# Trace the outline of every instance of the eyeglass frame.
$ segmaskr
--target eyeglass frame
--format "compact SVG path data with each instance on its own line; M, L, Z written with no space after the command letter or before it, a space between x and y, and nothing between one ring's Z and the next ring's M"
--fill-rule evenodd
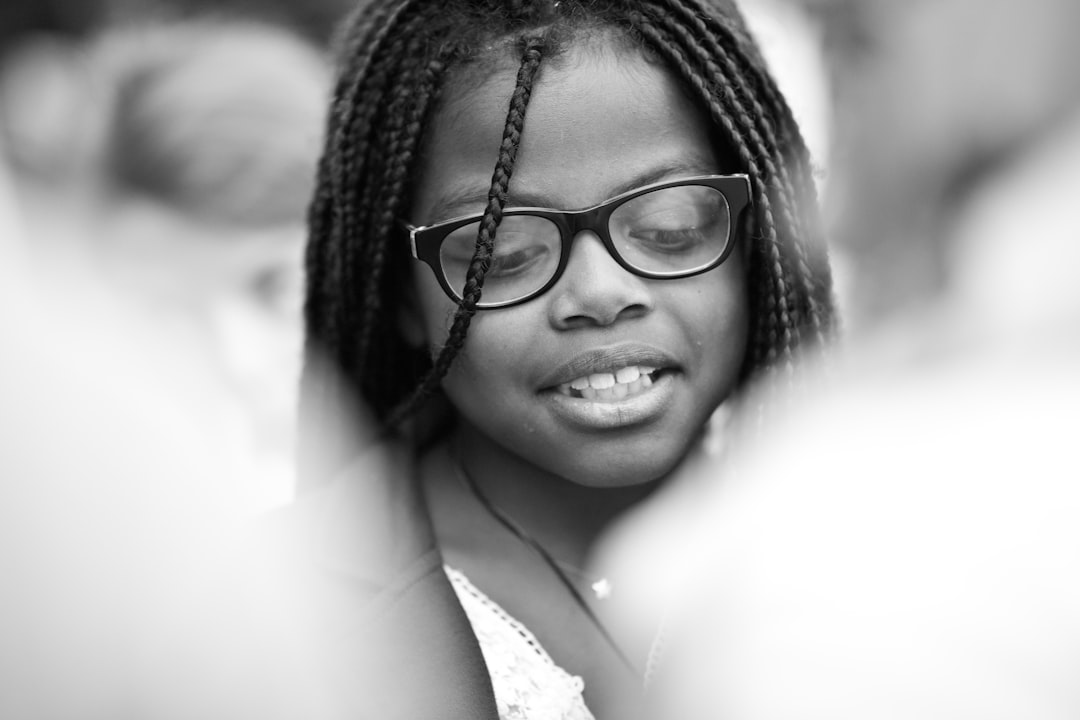
M721 265L729 256L735 246L735 235L742 222L742 216L751 205L750 180L747 174L705 175L652 183L615 196L589 208L568 211L537 207L515 207L504 210L503 217L522 215L539 217L550 221L559 229L561 245L559 262L550 279L538 289L519 298L490 304L478 303L477 310L499 309L525 303L550 290L562 276L568 264L574 240L583 231L593 232L601 241L611 257L623 268L632 274L648 279L680 279L705 273ZM704 265L685 271L657 273L643 270L632 265L619 254L611 237L608 224L611 216L618 207L640 196L659 190L690 185L710 187L720 192L728 204L729 226L724 250L717 258ZM440 249L447 236L459 228L482 220L483 213L457 217L425 226L415 226L406 222L401 223L408 232L412 257L428 265L445 294L459 305L463 300L451 286L442 267Z

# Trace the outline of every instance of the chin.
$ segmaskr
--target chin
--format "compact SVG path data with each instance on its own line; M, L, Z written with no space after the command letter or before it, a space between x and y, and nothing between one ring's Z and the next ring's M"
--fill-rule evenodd
M603 437L595 435L592 441L582 443L568 452L551 454L534 460L548 465L549 470L577 485L594 488L627 488L644 486L662 481L674 472L691 452L696 442L700 439L701 429L689 424L680 424L675 426L665 425L637 428L634 432ZM554 467L549 463L555 458Z
M571 482L582 486L596 488L624 488L642 486L657 482L668 476L678 465L685 455L685 448L678 452L624 452L611 455L607 453L593 457L576 456L572 467L557 469L557 473Z

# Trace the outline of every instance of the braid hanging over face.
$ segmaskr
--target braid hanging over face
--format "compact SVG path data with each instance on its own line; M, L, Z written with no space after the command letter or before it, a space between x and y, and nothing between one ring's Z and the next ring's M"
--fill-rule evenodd
M746 379L773 368L791 378L800 348L825 345L832 330L831 282L820 231L810 157L790 110L768 73L737 9L727 0L558 0L450 0L442 4L416 0L373 0L358 7L341 27L337 78L314 197L310 207L306 302L307 356L301 394L301 467L307 464L327 421L348 409L345 396L355 395L389 428L411 416L437 387L462 347L479 300L502 215L532 89L544 58L554 56L584 31L596 30L660 59L683 84L716 128L717 145L727 149L751 180L755 212L744 236L751 317L751 337L743 374ZM398 330L398 311L407 298L411 259L397 221L409 211L412 175L428 124L448 78L510 54L520 62L484 212L464 292L448 336L434 358L407 343ZM341 382L331 382L322 371L329 365Z

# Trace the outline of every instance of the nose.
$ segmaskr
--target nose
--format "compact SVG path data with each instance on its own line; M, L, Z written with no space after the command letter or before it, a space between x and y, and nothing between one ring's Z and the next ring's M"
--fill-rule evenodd
M552 300L549 306L549 314L552 325L559 329L571 329L579 327L599 327L611 325L620 320L643 316L653 308L652 293L646 280L633 274L618 264L596 234L590 231L582 231L574 240L564 274L552 290Z

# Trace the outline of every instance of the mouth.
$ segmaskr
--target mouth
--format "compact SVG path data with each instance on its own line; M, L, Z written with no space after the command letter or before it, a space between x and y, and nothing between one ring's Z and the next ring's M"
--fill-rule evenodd
M573 356L553 369L540 384L541 392L553 417L570 427L587 432L607 431L649 425L663 417L676 403L680 384L675 381L684 372L675 355L654 345L637 342L626 342L591 349Z
M568 382L559 384L555 389L559 394L567 397L599 402L613 402L633 397L647 390L660 377L663 370L649 365L626 365L603 372L596 372L578 377Z

